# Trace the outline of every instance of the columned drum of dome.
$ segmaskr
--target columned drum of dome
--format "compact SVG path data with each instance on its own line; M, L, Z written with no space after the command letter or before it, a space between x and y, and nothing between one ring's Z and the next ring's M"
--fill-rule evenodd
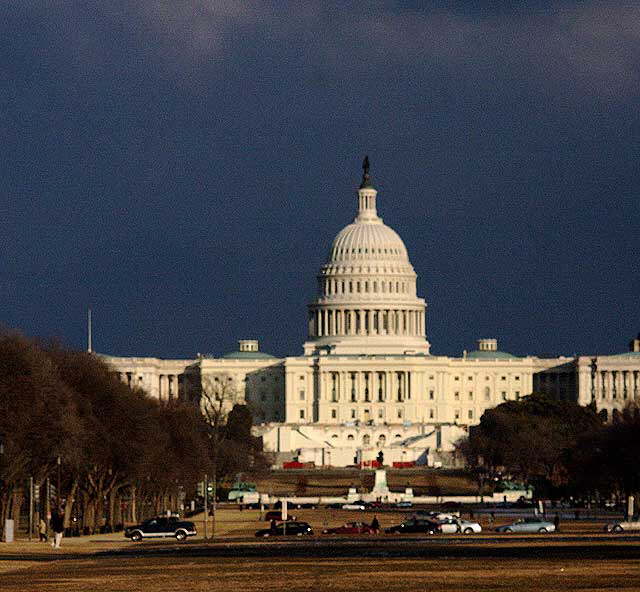
M378 217L376 206L377 192L369 181L367 160L363 180L356 193L358 201L358 213L353 222L341 230L333 241L328 258L318 276L318 292L315 301L309 305L309 337L304 346L305 356L321 353L342 354L428 354L430 346L425 333L425 301L416 295L416 274L410 262L406 248L399 235Z

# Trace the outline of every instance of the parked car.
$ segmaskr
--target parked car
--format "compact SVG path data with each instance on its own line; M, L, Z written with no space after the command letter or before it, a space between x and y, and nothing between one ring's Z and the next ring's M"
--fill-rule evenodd
M466 534L479 533L483 530L478 522L460 519L456 517L449 517L438 521L440 526L440 532L447 534L454 533L461 533Z
M351 503L342 504L341 509L348 510L364 510L367 508L366 507L365 503L361 502L349 502Z
M549 522L537 517L526 517L518 520L510 524L500 526L496 528L496 532L505 533L517 532L524 533L540 533L555 532L555 526L553 522Z
M282 513L281 510L271 510L267 512L264 517L264 520L269 521L274 520L279 521L283 521ZM287 514L287 521L294 521L297 519L295 515Z
M408 508L413 506L413 504L411 501L403 500L404 501L399 501L394 505L398 508Z
M275 528L262 529L255 532L255 536L266 538L272 536L294 536L313 535L313 529L307 522L287 522L276 525Z
M331 528L327 528L323 530L323 534L375 534L374 529L368 524L361 522L348 522L339 527Z
M618 533L628 531L636 531L640 530L640 517L634 517L630 520L626 521L620 521L605 525L605 532L614 532Z
M124 536L134 542L140 541L144 538L159 538L174 537L180 542L185 541L187 537L196 535L197 531L194 523L189 521L180 521L178 516L172 516L170 517L161 517L149 519L138 525L127 527L124 532Z
M385 529L385 532L390 534L413 533L417 533L434 534L439 531L439 524L434 521L419 519L409 519L411 520L406 520L400 524Z
M460 516L459 512L452 513L448 513L438 512L426 510L416 510L405 518L414 518L427 519L434 520L440 522L447 520L457 520Z

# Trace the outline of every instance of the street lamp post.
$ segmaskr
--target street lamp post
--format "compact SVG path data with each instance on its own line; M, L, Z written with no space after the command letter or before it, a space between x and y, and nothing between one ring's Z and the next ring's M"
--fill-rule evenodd
M59 512L61 507L61 495L60 491L61 483L61 458L59 455L57 458L57 483L56 500L56 504Z

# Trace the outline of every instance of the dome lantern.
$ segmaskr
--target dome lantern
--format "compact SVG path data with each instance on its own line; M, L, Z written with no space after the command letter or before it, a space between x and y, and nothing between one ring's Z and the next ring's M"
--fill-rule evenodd
M357 192L359 207L359 211L356 220L381 223L383 221L377 216L376 205L376 200L377 192L370 182L369 168L370 166L368 156L365 156L362 167L363 171L362 181Z

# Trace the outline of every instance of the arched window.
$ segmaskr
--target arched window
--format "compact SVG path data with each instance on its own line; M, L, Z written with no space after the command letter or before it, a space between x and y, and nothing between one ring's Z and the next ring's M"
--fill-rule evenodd
M348 434L347 439L349 441L353 441L354 439L354 435L352 434Z
M365 434L362 439L362 445L365 446L369 446L370 444L370 435L366 434Z

